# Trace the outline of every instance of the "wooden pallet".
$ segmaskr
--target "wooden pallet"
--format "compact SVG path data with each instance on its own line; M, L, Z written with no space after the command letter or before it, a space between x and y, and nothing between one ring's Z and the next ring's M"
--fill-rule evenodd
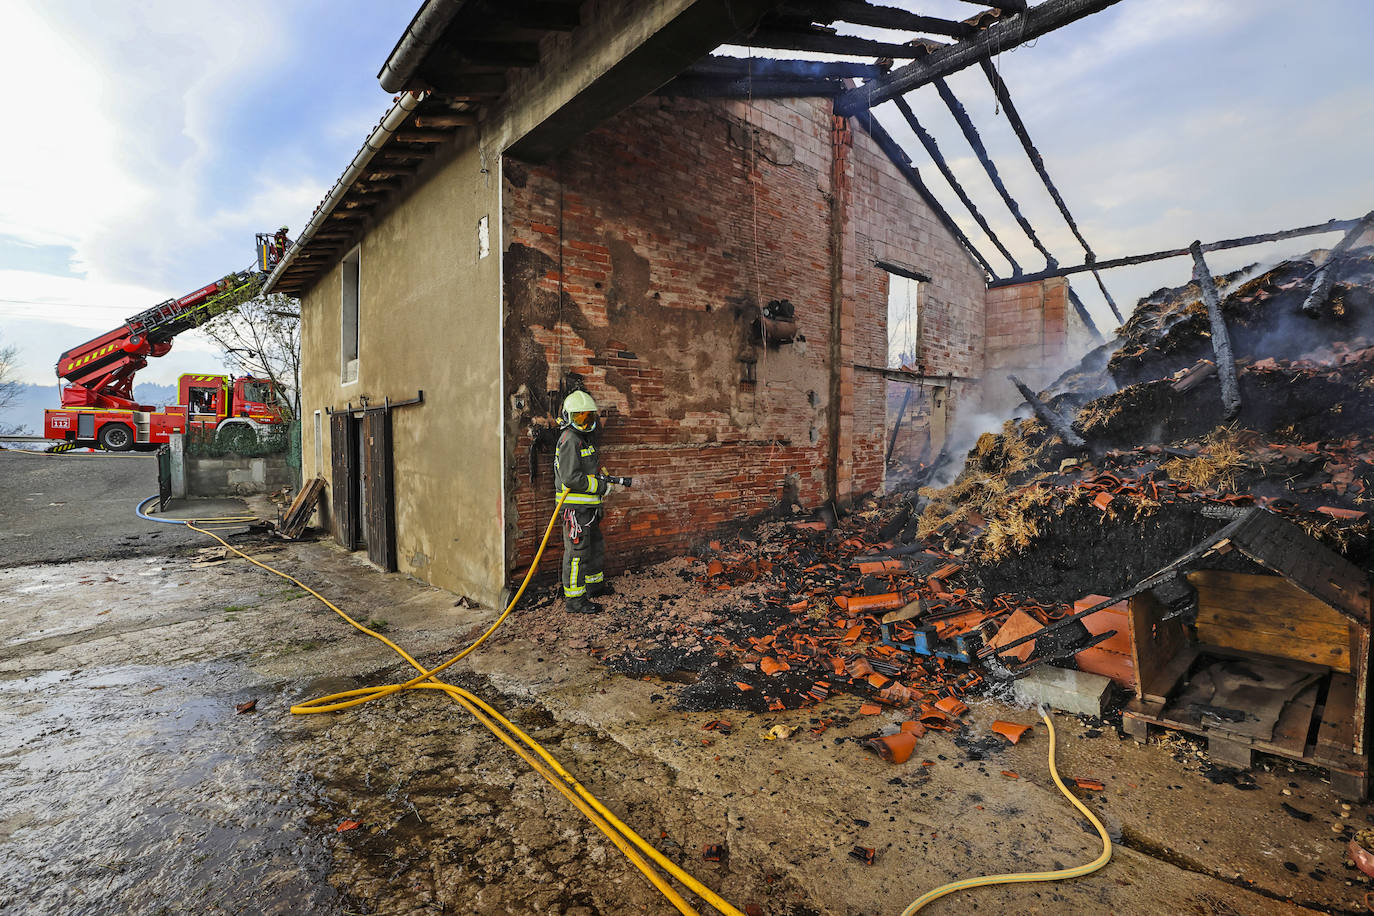
M1123 710L1123 729L1138 740L1146 741L1151 725L1206 737L1210 756L1217 762L1243 768L1251 767L1255 752L1271 754L1328 769L1333 788L1344 797L1362 801L1368 795L1369 759L1354 752L1356 729L1356 679L1350 675L1316 666L1222 647L1190 645L1182 648L1156 676L1145 695L1130 701ZM1227 729L1225 724L1186 718L1168 709L1168 700L1185 682L1195 663L1202 655L1248 659L1323 672L1324 678L1306 688L1283 708L1269 740L1257 740Z
M299 538L313 514L325 484L324 478L318 477L308 482L297 495L286 513L277 526L277 534L284 539L293 540Z

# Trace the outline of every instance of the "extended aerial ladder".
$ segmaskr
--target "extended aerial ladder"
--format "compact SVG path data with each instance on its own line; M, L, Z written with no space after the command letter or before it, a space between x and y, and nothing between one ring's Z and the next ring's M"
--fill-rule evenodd
M291 243L284 228L274 234L258 234L256 268L233 273L184 296L164 301L131 317L123 324L61 354L55 372L62 382L61 409L45 411L45 437L79 445L96 445L113 451L165 443L172 432L186 432L191 426L221 426L232 418L251 426L282 423L282 417L269 381L249 378L229 380L223 375L182 375L177 404L162 411L137 403L133 391L134 377L150 360L170 352L175 337L243 304L255 297Z

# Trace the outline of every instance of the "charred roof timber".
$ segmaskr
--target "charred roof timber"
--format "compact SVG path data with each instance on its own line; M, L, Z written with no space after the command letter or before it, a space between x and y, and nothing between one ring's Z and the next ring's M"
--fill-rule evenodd
M956 195L991 242L1009 263L1014 277L1022 274L1022 268L1011 253L1003 244L955 176L941 152L934 138L919 121L914 112L904 98L898 96L893 101L941 174L954 191Z
M1227 421L1232 420L1239 414L1242 404L1239 391L1234 353L1231 344L1229 331L1223 316L1214 278L1209 269L1204 258L1200 241L1194 241L1190 247L1194 263L1194 278L1199 284L1209 319L1211 332L1210 336L1218 370L1224 416Z
M1114 5L1118 0L1049 0L1044 3L994 23L976 36L939 49L926 56L860 87L849 91L836 100L836 109L839 114L852 115L972 65L1001 51L1009 50L1073 22Z
M1321 308L1330 292L1334 277L1333 267L1336 263L1352 245L1374 222L1374 211L1371 211L1358 221L1345 235L1332 250L1315 277L1309 294L1301 307L1301 311L1309 317L1320 317Z
M1190 255L1190 248L1185 247L1058 268L1007 279L994 279L988 286L995 288L1056 277L1061 277L1096 269L1103 270ZM1220 250L1224 250L1299 237L1338 231L1345 232L1359 225L1359 219L1337 220L1333 219L1325 223L1309 225L1292 229L1206 243L1200 247L1204 253Z
M1096 256L1074 219L1057 187L1050 177L1042 157L1032 140L1013 102L1007 85L990 61L984 58L979 64L995 93L1009 123L1031 162L1067 224L1083 248L1086 262L1091 264L1096 260ZM1125 321L1123 316L1105 285L1098 270L1093 270L1092 274L1112 313L1118 321Z

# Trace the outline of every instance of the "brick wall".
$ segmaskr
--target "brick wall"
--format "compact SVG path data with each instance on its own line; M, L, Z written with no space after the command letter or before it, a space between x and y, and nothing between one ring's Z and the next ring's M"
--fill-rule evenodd
M990 289L986 293L986 363L987 381L982 394L982 407L985 412L1001 414L1023 400L1005 377L1014 373L1037 392L1058 377L1079 354L1072 337L1071 323L1079 323L1076 314L1070 320L1067 278L1052 279Z
M850 493L881 488L886 409L883 376L853 369L855 363L882 366L886 356L887 275L871 264L879 256L928 265L938 290L931 308L935 325L959 326L931 355L936 370L973 375L982 356L971 345L981 332L982 284L976 270L869 138L832 117L828 101L812 99L744 103L650 98L588 136L553 163L536 167L508 160L503 166L503 210L508 536L510 566L527 564L553 506L551 451L535 450L536 480L530 476L531 429L558 411L558 392L568 374L577 374L606 411L601 446L610 473L635 476L636 487L613 496L607 522L612 569L680 552L724 526L766 511L793 496L809 507L828 499L827 467L838 454ZM784 297L795 305L801 338L790 345L762 347L750 332L759 305ZM847 217L837 223L833 185L847 185ZM842 353L839 376L831 372L835 353Z

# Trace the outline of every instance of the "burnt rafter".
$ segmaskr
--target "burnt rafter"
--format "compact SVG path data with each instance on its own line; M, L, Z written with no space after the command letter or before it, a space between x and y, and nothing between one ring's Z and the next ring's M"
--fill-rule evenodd
M1086 263L1094 263L1096 256L1069 210L1061 194L1048 173L1042 156L1030 138L1028 131L1015 106L1006 83L989 60L983 59L980 64L999 101L1000 105L1010 125L1065 221L1083 248ZM1118 321L1123 321L1124 317L1107 289L1099 271L1093 269L1092 274L1112 313Z
M994 280L989 286L996 287L1069 275L1095 269L1103 270L1190 255L1190 248L1179 248L1105 260L1048 270L1008 280ZM1358 224L1359 220L1337 220L1280 231L1224 240L1203 244L1200 249L1205 252L1230 249L1299 237L1349 230Z
M854 78L872 79L884 71L876 64L854 61L817 61L764 58L744 58L713 56L694 64L680 75L687 77L742 77L788 79L831 79Z
M799 26L792 28L760 28L740 41L747 46L814 52L845 54L855 54L880 58L910 59L915 56L916 50L912 45L873 40L855 36L839 35L832 29Z
M943 79L938 78L933 81L939 94L954 118L996 190L1024 232L1035 247L1046 259L1048 269L1052 269L1058 265L1057 261L1041 241L1027 218L1023 215L1017 202L1008 191L982 141L979 133L964 107Z
M989 277L995 279L997 275L981 252L975 247L933 195L925 184L917 168L913 166L907 154L875 118L869 116L856 119L856 123L873 139L888 158L933 211L940 222L950 232L981 267Z
M762 78L709 76L700 77L685 75L673 80L656 91L656 95L695 98L733 98L754 99L777 98L796 98L816 96L836 96L846 88L844 83L837 79L766 79Z
M918 120L914 112L904 98L898 97L893 101L941 174L988 238L1010 265L1014 276L1022 274L1022 268L1011 253L1002 243L987 221L954 175L933 137Z
M857 0L788 0L780 10L783 17L804 17L816 22L828 23L838 21L859 25L961 38L968 37L976 32L968 23L917 14L895 7L875 5Z
M972 65L999 52L1011 49L1115 4L1120 0L1049 0L1018 14L1001 19L977 35L937 50L862 86L847 92L836 100L836 109L839 114L852 115Z

